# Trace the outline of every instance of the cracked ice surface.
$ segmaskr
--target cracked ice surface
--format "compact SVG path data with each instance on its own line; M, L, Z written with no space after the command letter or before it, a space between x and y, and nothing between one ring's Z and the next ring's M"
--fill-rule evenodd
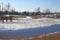
M11 22L6 22L4 23L0 22L0 30L17 30L24 29L33 28L42 27L49 26L57 24L60 24L60 19L47 18L41 18L37 19L23 19L13 20L12 24Z

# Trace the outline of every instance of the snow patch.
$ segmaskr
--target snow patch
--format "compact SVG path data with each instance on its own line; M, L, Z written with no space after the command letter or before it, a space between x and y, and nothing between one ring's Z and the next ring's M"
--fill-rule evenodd
M4 23L0 22L0 30L17 30L24 29L33 28L42 27L49 26L57 24L60 24L60 19L47 18L42 18L36 19L32 19L28 18L30 19L27 18L25 19L23 19L13 20L13 22L6 22Z

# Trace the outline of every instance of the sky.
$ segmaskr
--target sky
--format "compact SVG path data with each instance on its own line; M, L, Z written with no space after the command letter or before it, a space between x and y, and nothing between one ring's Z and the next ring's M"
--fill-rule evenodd
M4 3L5 4L10 3L11 7L14 8L15 8L15 10L20 12L23 11L32 11L30 12L36 11L34 10L40 7L40 10L43 11L44 11L49 8L51 11L58 11L59 13L60 9L60 0L0 0L0 3Z

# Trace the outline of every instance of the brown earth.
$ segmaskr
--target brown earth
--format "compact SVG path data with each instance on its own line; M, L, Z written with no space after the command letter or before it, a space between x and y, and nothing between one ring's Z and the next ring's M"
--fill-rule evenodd
M56 33L54 34L48 35L46 35L42 36L44 35L39 35L31 37L19 37L15 36L14 38L10 38L6 37L0 38L0 39L5 40L60 40L60 33Z
M30 16L34 19L43 18L46 18L43 16Z
M37 16L32 16L31 15L32 19L44 18L60 18L60 17L54 16L42 16L44 15L40 16L41 15Z

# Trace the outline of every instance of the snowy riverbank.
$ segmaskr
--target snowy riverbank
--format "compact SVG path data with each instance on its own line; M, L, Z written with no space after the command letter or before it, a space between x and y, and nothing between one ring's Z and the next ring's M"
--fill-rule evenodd
M33 28L42 27L49 26L57 24L60 24L60 19L47 18L41 18L37 19L23 19L13 20L12 24L11 22L6 22L4 23L0 22L0 30L17 30L24 29Z

